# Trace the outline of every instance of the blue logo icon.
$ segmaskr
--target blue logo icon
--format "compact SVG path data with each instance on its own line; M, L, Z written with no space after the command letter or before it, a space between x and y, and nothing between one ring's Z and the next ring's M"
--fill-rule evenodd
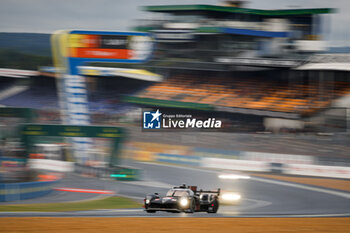
M160 129L161 127L161 117L162 113L159 112L159 108L156 112L143 112L143 128L146 129Z

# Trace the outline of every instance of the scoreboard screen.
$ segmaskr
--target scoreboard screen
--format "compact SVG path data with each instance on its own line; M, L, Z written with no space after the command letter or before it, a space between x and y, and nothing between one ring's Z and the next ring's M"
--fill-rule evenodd
M112 59L135 60L145 60L151 55L153 46L153 40L150 36L138 35L102 35L80 34L69 34L68 55L69 57L82 58Z

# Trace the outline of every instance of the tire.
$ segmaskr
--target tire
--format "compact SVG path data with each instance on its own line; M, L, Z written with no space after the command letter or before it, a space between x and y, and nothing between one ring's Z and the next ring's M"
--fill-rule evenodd
M195 202L196 201L192 200L190 206L190 208L185 212L188 213L194 213L195 212L196 204L195 206Z
M153 210L146 210L147 213L155 213L157 211Z
M217 213L219 207L219 203L216 199L212 204L214 204L213 208L211 209L213 210L208 210L207 213Z

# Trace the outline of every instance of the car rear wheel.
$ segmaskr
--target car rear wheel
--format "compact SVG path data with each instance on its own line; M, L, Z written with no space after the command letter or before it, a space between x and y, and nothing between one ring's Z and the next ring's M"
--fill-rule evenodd
M209 207L207 212L210 213L217 213L219 207L219 203L216 199L211 205L213 205Z

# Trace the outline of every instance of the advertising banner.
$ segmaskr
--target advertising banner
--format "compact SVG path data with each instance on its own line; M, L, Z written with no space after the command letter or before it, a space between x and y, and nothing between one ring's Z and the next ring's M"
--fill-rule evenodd
M137 61L141 62L149 58L153 49L153 38L144 33L101 32L87 31L73 31L69 33L68 46L68 57L77 58L111 59L117 59L121 62Z

